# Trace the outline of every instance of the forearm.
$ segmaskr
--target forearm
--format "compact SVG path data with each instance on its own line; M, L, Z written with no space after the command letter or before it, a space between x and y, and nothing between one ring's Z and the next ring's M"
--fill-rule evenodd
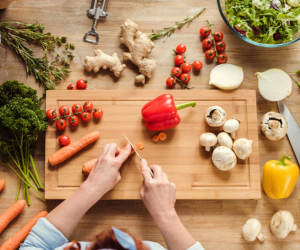
M80 220L84 215L104 194L95 193L92 189L87 182L84 182L76 192L70 197L63 202L46 216L46 218L48 221L68 238L72 233Z
M192 246L196 243L196 241L187 230L181 222L175 210L174 211L167 214L166 215L159 218L154 218L154 220L156 224L163 236L167 244L168 249L171 250L183 250L187 249Z

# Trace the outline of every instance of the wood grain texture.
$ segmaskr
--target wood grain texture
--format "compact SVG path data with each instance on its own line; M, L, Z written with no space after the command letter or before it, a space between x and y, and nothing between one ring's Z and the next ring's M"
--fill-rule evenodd
M28 0L19 0L12 3L8 9L0 11L0 20L15 20L31 23L37 21L45 24L46 30L56 36L68 36L68 41L76 45L74 61L71 63L72 73L65 82L56 85L57 89L66 89L67 85L83 78L89 81L88 89L106 90L111 89L129 90L134 89L165 89L165 81L174 65L172 48L183 42L187 47L186 55L189 62L197 59L203 61L204 66L200 73L193 72L189 85L198 90L213 89L208 83L210 70L217 64L213 61L206 61L199 36L199 29L206 25L205 20L209 19L211 23L215 24L214 29L224 32L228 62L243 67L246 78L239 89L248 89L256 91L258 115L258 122L263 114L272 110L277 111L276 104L264 100L257 90L257 79L254 73L273 68L280 68L287 72L298 70L300 63L300 46L298 42L287 47L268 49L253 46L237 38L224 23L218 11L216 0L110 0L107 11L111 14L108 19L99 21L97 28L100 38L99 46L81 42L84 34L92 28L92 21L86 17L86 11L90 6L90 0L77 1L59 0L44 1ZM191 200L177 201L176 209L183 223L195 238L200 241L206 250L224 249L237 250L300 250L300 230L290 234L286 239L278 239L271 234L268 226L273 213L283 209L289 210L294 216L296 223L300 227L300 185L299 180L296 187L289 199L279 200L272 200L262 192L262 200ZM158 62L153 76L145 86L134 85L134 78L139 73L135 65L126 62L127 67L119 80L108 70L97 73L86 73L83 67L83 61L86 55L93 55L94 50L99 48L109 55L116 51L120 58L127 49L119 41L121 25L127 17L137 23L142 31L150 34L152 29L159 29L169 26L193 13L201 6L208 7L199 18L193 21L189 27L184 26L181 30L176 32L163 43L162 39L157 41L150 57ZM112 225L127 228L144 239L158 242L165 246L164 240L141 201L99 201L83 218L70 239L89 240L95 234ZM32 205L23 211L0 236L0 244L27 223L35 215L44 209L50 211L62 201L50 200L45 204L39 200L31 189ZM6 65L0 69L0 83L6 80L15 79L37 89L40 97L44 91L43 88L39 88L33 76L26 77L24 63L9 49ZM258 129L261 176L264 163L271 159L278 159L285 154L295 157L287 138L277 142L268 141ZM0 193L0 214L13 203L18 183L17 177L11 170L0 163L0 177L7 181L6 188ZM246 220L252 217L258 218L261 222L263 232L267 238L264 242L247 243L241 236L241 229ZM300 125L300 91L293 83L293 93L285 103ZM44 182L45 154L45 142L42 136L38 142L34 158L43 183Z
M81 184L85 179L81 172L82 165L86 162L97 157L106 143L116 142L120 148L125 146L127 141L123 135L124 132L134 145L140 141L144 142L145 148L139 153L151 164L157 164L162 166L164 172L166 172L170 181L176 183L177 199L259 199L261 196L257 128L256 103L255 91L247 90L239 90L232 92L227 92L219 90L196 90L192 91L178 90L172 92L176 105L193 101L197 103L195 108L189 108L179 111L181 122L179 126L165 131L168 137L166 141L153 142L152 137L158 133L146 129L142 122L141 111L144 104L162 94L171 92L167 90L135 90L99 90L85 91L83 98L81 90L71 91L62 90L58 91L47 91L46 110L51 108L58 110L60 106L65 105L71 108L74 103L84 104L87 100L92 101L95 107L100 107L105 114L100 121L92 119L89 123L81 122L80 126L76 128L69 126L63 131L57 131L55 123L50 124L46 133L45 176L45 199L64 199L69 197ZM227 118L235 117L241 121L240 127L235 138L247 138L253 141L253 151L250 158L245 161L239 161L232 171L220 171L211 163L212 150L207 153L199 143L199 136L206 132L213 132L217 135L223 127L215 128L209 127L205 121L205 113L208 108L217 104L227 112ZM121 171L122 179L115 189L103 197L103 199L140 199L139 192L142 180L139 158L132 156L123 164ZM51 166L47 159L60 148L57 138L60 134L68 135L73 142L91 131L98 131L102 134L98 140L64 162L55 166ZM79 127L84 125L84 129Z

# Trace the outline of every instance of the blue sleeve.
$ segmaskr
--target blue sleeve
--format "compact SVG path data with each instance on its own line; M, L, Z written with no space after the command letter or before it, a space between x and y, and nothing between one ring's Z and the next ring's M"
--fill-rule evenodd
M52 250L68 242L68 239L57 229L47 220L45 218L41 218L32 229L23 244L21 244L20 250L39 250L37 249L44 250Z

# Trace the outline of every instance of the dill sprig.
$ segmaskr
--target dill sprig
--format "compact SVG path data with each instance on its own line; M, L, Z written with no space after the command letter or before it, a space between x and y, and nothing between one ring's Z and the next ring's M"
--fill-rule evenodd
M152 41L156 41L159 38L163 36L164 36L164 41L174 33L176 29L180 29L187 23L189 27L190 24L194 19L199 17L200 15L206 8L202 8L192 16L191 17L187 16L182 22L176 22L174 26L165 27L163 30L157 30L156 33L153 29L151 35L149 35L149 37Z
M72 72L67 68L71 67L69 63L61 60L63 66L59 67L54 64L58 61L58 59L52 62L49 62L48 57L48 52L55 53L55 47L67 42L66 37L59 38L51 35L51 33L43 33L44 25L37 22L33 24L22 23L13 21L0 21L0 30L1 42L14 50L19 57L21 57L25 64L26 71L29 75L33 74L39 84L43 84L46 89L55 89L54 81L59 82ZM27 46L31 44L35 44L41 46L44 52L44 56L40 58L34 56L34 51ZM69 59L73 59L73 55L72 52L67 51ZM56 53L56 57L60 59L60 55ZM73 44L71 49L76 48Z

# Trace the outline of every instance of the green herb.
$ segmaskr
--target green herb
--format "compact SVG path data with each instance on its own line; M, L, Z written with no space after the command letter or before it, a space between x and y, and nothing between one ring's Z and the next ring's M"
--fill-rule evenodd
M54 64L54 62L49 62L48 57L48 52L55 52L55 46L61 46L61 44L67 42L65 37L60 38L51 36L51 33L43 33L44 27L42 24L38 23L31 24L9 21L0 21L0 28L1 42L6 45L12 48L16 53L25 63L26 70L29 75L33 74L35 77L38 83L44 85L46 89L55 89L54 81L58 82L59 81L66 78L71 72L63 63L63 67L59 67ZM38 58L34 56L34 51L27 44L35 44L41 46L44 52L44 57ZM60 57L59 54L56 53L56 57Z
M291 76L291 77L293 80L297 85L300 90L300 83L298 82Z
M181 29L187 22L188 24L188 26L194 19L199 17L200 15L206 8L202 8L191 17L187 16L182 22L176 22L174 26L165 27L163 30L157 30L156 33L153 29L151 35L149 35L149 37L152 41L156 41L159 38L163 36L164 36L164 41L173 34L176 29Z
M45 201L36 188L31 184L30 177L33 181L38 189L44 189L38 174L33 160L32 153L36 149L35 145L38 138L39 133L46 131L48 124L45 113L45 111L39 108L43 97L39 99L36 95L36 90L14 80L4 82L0 88L0 128L4 133L4 137L0 138L0 157L6 165L10 167L20 178L16 200L18 199L21 181L24 181L24 189L23 198L27 200L29 206L31 203L29 193L29 187L32 187L44 202ZM18 172L11 164L10 159L15 164L18 169Z
M253 1L247 0L225 0L225 9L231 26L242 35L249 39L259 43L268 44L276 44L288 42L293 40L296 33L300 31L300 7L292 7L288 9L288 1L284 0L280 0L280 6L275 5L268 0L257 0L254 5Z

